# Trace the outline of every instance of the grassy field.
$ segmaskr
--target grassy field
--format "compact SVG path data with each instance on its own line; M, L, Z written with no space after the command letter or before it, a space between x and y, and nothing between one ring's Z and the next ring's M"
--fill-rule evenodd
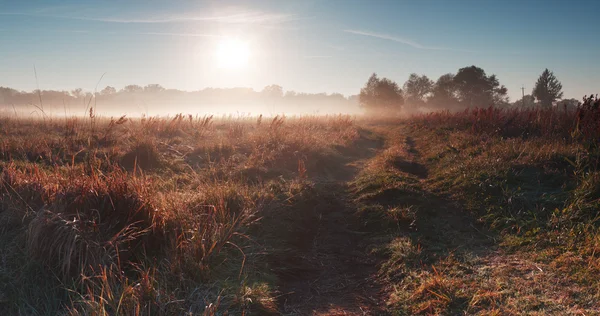
M600 194L598 110L591 105L579 111L478 109L455 113L441 112L397 119L342 117L199 117L180 115L169 118L50 118L39 120L0 118L0 315L423 315L600 314L600 239L598 235Z

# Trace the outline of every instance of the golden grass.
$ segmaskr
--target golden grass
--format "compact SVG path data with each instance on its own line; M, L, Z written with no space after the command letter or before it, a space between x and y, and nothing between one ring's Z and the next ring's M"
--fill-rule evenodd
M138 119L97 117L93 114L88 117L51 118L41 121L30 119L0 118L0 240L15 240L0 247L6 260L26 262L30 275L17 274L8 262L0 267L0 277L7 285L0 287L2 313L15 314L28 310L34 314L113 315L170 315L186 313L212 315L224 310L243 313L254 310L273 311L277 309L273 297L273 277L260 260L264 247L247 231L260 222L262 209L276 207L277 203L290 203L290 196L307 177L334 168L338 148L350 148L360 135L353 118L345 116L320 117L230 118L199 117L180 115L170 118L145 117ZM53 291L33 290L40 278L50 285Z
M360 244L371 244L379 273L375 281L384 288L381 294L390 314L472 314L493 315L591 312L598 308L598 214L599 174L597 170L598 152L590 141L573 130L574 113L539 110L518 112L487 109L454 114L440 113L403 120L364 118L358 120L349 116L307 117L225 117L178 115L171 117L114 118L86 117L31 119L0 118L0 314L80 315L281 314L282 283L315 270L305 258L310 253L324 213L348 207L362 227ZM348 233L346 227L330 234L333 240ZM580 133L592 131L590 120L579 120L589 125ZM324 249L334 249L337 245L319 245ZM360 173L352 180L351 168Z

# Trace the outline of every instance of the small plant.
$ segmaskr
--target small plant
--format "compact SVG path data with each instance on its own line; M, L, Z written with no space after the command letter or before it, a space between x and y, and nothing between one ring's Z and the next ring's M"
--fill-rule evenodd
M111 117L110 121L106 127L103 135L99 142L103 144L108 144L112 142L112 138L115 130L118 126L125 124L128 121L125 115L124 115L119 118L119 119L115 120L115 119Z
M269 131L270 129L271 133L276 133L281 127L284 123L285 119L285 116L281 116L277 115L272 120L269 126Z
M229 126L228 133L228 137L232 139L236 139L240 138L244 135L246 128L243 123L239 122L234 122Z

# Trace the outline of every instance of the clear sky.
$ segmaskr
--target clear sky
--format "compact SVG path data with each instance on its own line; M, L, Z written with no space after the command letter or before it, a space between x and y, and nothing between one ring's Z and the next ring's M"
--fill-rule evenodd
M276 83L288 90L307 92L339 92L346 95L357 94L372 72L403 84L411 72L427 75L434 80L441 75L472 64L481 67L489 74L496 74L502 84L507 86L512 101L520 97L522 84L529 94L536 79L546 67L552 70L563 84L565 96L578 98L600 89L600 19L600 1L571 1L403 0L191 1L0 1L0 85L31 91L37 87L33 69L35 63L41 89L69 90L80 87L92 91L102 74L106 73L100 85L121 88L125 85L157 83L169 88L199 90L208 87L250 87L260 91L266 85ZM224 68L219 66L218 50L224 39L233 39L244 43L248 55L245 67Z

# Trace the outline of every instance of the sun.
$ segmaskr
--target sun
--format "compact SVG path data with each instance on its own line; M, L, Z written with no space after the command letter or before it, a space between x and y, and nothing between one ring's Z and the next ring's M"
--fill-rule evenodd
M248 43L238 39L234 38L225 38L220 41L217 48L216 53L216 57L217 63L220 68L229 69L237 69L244 68L248 63L250 56L250 51Z

